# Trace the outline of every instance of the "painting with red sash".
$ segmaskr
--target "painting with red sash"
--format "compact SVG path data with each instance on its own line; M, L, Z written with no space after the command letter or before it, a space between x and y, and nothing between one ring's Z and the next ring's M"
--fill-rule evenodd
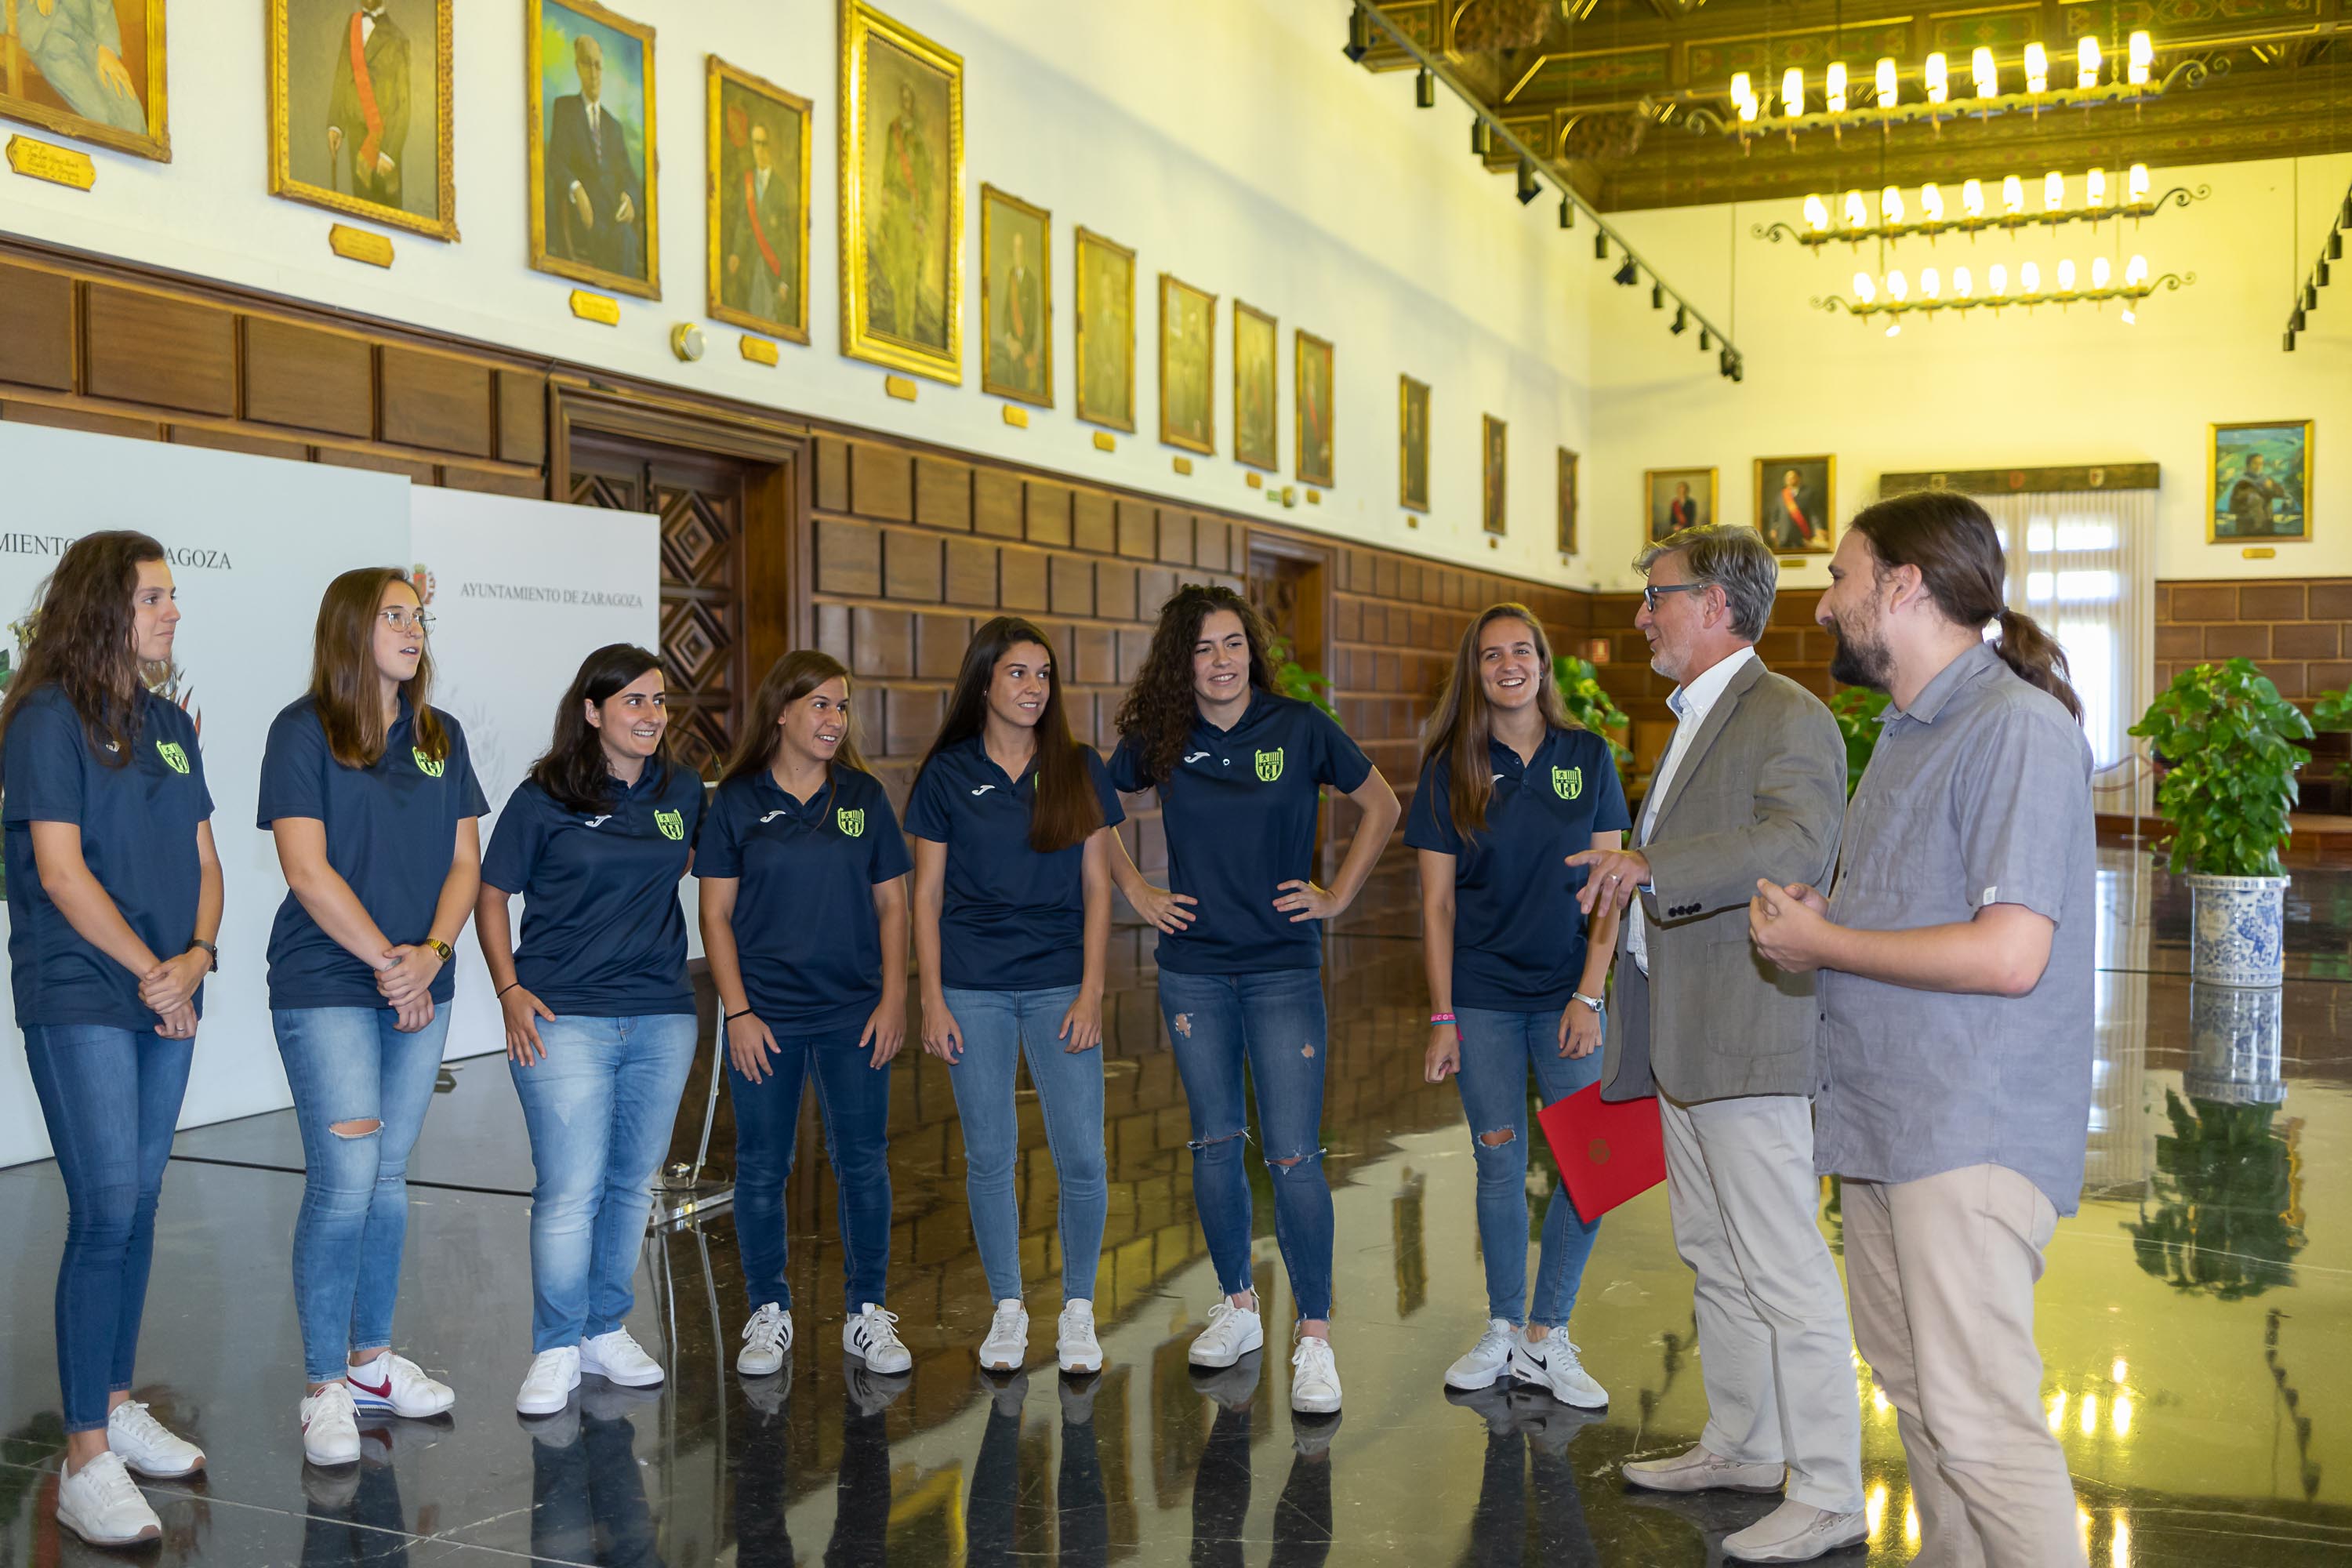
M269 0L268 26L272 193L373 222L448 240L457 240L451 134L451 0Z
M710 56L708 68L709 192L709 311L714 318L752 331L806 343L810 338L806 285L809 224L806 198L809 175L811 101Z
M1780 554L1832 554L1835 510L1833 455L1757 458L1754 465L1757 527L1770 547Z

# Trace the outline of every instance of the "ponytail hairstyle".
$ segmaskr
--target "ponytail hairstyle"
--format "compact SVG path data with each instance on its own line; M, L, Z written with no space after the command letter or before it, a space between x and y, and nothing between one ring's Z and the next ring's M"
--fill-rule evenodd
M746 710L742 730L722 772L720 784L769 770L781 743L780 721L784 709L835 678L850 685L849 670L832 656L814 649L797 649L780 658L765 676ZM835 754L834 763L864 773L871 771L856 747L854 711L845 710L844 736Z
M1990 621L1999 621L1998 654L2018 676L2057 699L2079 723L2084 707L2068 680L2068 662L2062 647L2032 617L2006 607L2004 601L2005 562L1990 517L1974 499L1956 491L1933 489L1908 493L1881 500L1859 512L1848 526L1864 535L1873 551L1877 576L1903 564L1917 567L1929 599L1956 625L1979 628Z
M646 673L661 669L657 655L635 645L615 642L589 653L560 702L549 749L533 764L528 775L566 811L592 815L606 810L612 803L614 780L602 743L602 731L587 722L586 709L598 708ZM666 727L656 752L646 760L649 769L667 769L670 762L669 734Z
M137 695L142 684L142 667L136 654L134 605L140 564L167 559L160 542L142 532L112 529L89 534L70 544L37 594L27 620L34 627L0 708L0 742L23 701L45 685L59 687L79 719L89 745L101 764L117 768L129 764L137 735Z
M1480 647L1484 631L1495 622L1516 619L1529 629L1539 665L1537 707L1546 724L1556 729L1578 729L1568 714L1557 686L1550 644L1535 613L1515 601L1490 605L1473 621L1462 637L1450 678L1423 731L1422 759L1424 764L1442 760L1447 771L1451 816L1457 831L1466 838L1486 827L1486 812L1493 794L1493 773L1488 763L1488 747L1492 733L1492 708L1484 689Z
M1237 592L1220 584L1186 584L1163 604L1145 659L1116 717L1116 729L1139 743L1145 781L1155 784L1170 778L1179 764L1199 709L1193 677L1193 651L1208 615L1222 609L1238 616L1248 644L1248 684L1256 690L1274 690L1273 671L1265 651L1274 635L1262 615Z
M1026 619L999 616L982 626L969 645L950 698L945 721L919 768L918 780L941 752L982 733L989 711L988 695L998 663L1013 647L1033 643L1047 653L1047 695L1034 731L1036 748L1036 780L1027 843L1037 853L1049 854L1080 844L1102 823L1102 810L1085 763L1080 744L1071 736L1063 702L1058 662L1047 636Z
M395 583L414 589L404 570L389 565L352 569L332 579L321 599L315 626L313 665L310 689L331 756L341 766L373 768L384 753L390 727L379 700L373 639L384 591ZM429 760L439 761L448 755L449 737L428 700L434 668L429 642L420 632L420 657L415 674L399 688L410 703L415 748Z

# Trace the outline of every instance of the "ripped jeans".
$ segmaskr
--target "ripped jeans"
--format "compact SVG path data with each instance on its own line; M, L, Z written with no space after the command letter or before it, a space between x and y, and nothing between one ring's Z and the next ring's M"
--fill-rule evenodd
M1194 1200L1222 1290L1232 1295L1251 1290L1252 1199L1245 1167L1244 1071L1256 1092L1262 1152L1274 1182L1276 1234L1301 1321L1328 1320L1331 1311L1334 1208L1323 1166L1320 1131L1327 1050L1327 1022L1318 968L1223 975L1181 973L1162 968L1158 978L1159 998L1186 1093L1192 1134Z
M1547 1107L1599 1081L1604 1057L1600 1048L1579 1059L1559 1055L1559 1010L1517 1013L1456 1005L1461 1064L1455 1079L1473 1137L1476 1173L1476 1213L1486 1279L1489 1318L1559 1327L1568 1324L1600 1222L1581 1218L1556 1171L1541 1231L1540 1259L1531 1310L1527 1310L1527 1260L1530 1217L1527 1185L1532 1121L1528 1110L1528 1077L1532 1068L1539 1101Z

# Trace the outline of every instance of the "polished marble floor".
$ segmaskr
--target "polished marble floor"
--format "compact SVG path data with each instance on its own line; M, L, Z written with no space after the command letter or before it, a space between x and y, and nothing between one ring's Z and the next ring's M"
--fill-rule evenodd
M1439 1376L1482 1320L1470 1149L1454 1090L1420 1081L1419 959L1406 881L1386 874L1329 942L1328 1163L1338 1209L1338 1340L1348 1404L1337 1423L1294 1419L1280 1347L1214 1378L1193 1374L1183 1353L1215 1290L1190 1203L1183 1108L1152 998L1146 940L1123 931L1107 1052L1112 1206L1098 1295L1108 1371L1078 1385L1053 1373L1055 1185L1041 1144L1022 1173L1035 1368L1002 1387L973 1369L989 1308L964 1209L953 1105L940 1065L912 1054L894 1079L895 1306L917 1366L900 1380L845 1375L830 1175L804 1159L789 1204L801 1333L787 1386L747 1386L730 1369L745 1305L729 1210L648 1239L633 1330L671 1371L667 1389L640 1394L590 1379L572 1413L527 1424L509 1406L528 1358L527 1145L503 1065L495 1058L455 1065L417 1151L400 1342L461 1394L454 1418L371 1426L355 1471L305 1471L292 1416L299 1385L286 1249L301 1182L289 1114L183 1133L165 1192L138 1394L210 1451L205 1481L149 1488L168 1533L142 1561L204 1564L779 1563L1709 1563L1762 1499L1667 1502L1626 1492L1614 1465L1688 1444L1703 1419L1687 1279L1654 1191L1606 1220L1572 1329L1613 1405L1593 1419L1530 1398L1448 1399ZM2303 871L2289 899L2291 981L2273 1000L2190 988L2185 895L2137 854L2109 851L2103 878L2100 1055L2084 1209L2058 1230L2039 1300L2048 1409L2074 1469L2093 1564L2352 1563L2352 1049L2339 1023L2352 979L2352 873ZM51 1518L59 1430L48 1308L64 1205L52 1166L0 1172L0 1567L107 1561L59 1533ZM1895 1424L1859 1372L1873 1541L1832 1561L1899 1564L1917 1547ZM1289 1317L1261 1171L1260 1261L1273 1323ZM1836 1192L1825 1187L1822 1224L1838 1240Z

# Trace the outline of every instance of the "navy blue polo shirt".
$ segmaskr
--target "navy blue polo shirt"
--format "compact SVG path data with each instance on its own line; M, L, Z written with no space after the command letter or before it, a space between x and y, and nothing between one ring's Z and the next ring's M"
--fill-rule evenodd
M690 864L703 811L704 791L698 775L656 759L631 785L609 778L604 808L589 814L565 809L535 780L519 784L498 818L482 866L486 884L523 898L516 979L560 1016L628 1017L695 1012L694 994L687 975L688 934L677 888Z
M855 768L834 764L827 782L803 804L779 786L767 770L729 780L717 790L698 851L698 877L740 879L731 922L748 1005L775 1035L814 1035L862 1026L880 1000L883 984L879 919L873 903L873 887L907 874L911 866L896 816L880 781Z
M948 847L940 931L942 980L947 986L973 990L1016 991L1077 985L1084 977L1083 842L1048 855L1038 853L1027 842L1035 796L1036 763L1034 757L1017 781L988 756L982 736L975 735L931 758L913 786L906 820L908 833ZM1079 747L1106 825L1116 827L1125 816L1102 760L1091 747Z
M84 862L131 929L161 960L184 953L193 939L201 883L196 830L213 813L194 721L181 709L142 689L137 695L137 739L127 764L110 768L89 742L79 716L61 687L48 683L21 698L0 755L0 820L5 820L5 858L14 1005L19 1026L101 1026L152 1032L160 1018L139 999L140 977L77 933L40 883L32 839L33 822L71 823L79 826Z
M461 728L445 710L434 710L447 737L447 754L435 762L415 747L412 710L404 693L382 755L372 767L355 768L338 763L330 751L314 700L307 695L283 709L268 731L259 777L257 826L267 831L278 817L318 819L324 825L327 858L389 940L398 945L424 942L454 858L458 823L488 813ZM375 971L326 934L289 890L275 919L268 948L269 1005L274 1010L387 1006L376 986ZM430 989L434 1003L446 1005L454 996L456 964L444 965Z
M1424 763L1408 819L1405 844L1456 858L1453 1002L1457 1006L1522 1012L1556 1012L1565 1007L1580 982L1587 951L1587 924L1575 901L1588 872L1565 865L1566 857L1590 849L1594 834L1629 829L1630 812L1605 739L1587 731L1550 729L1527 765L1510 746L1489 740L1492 787L1484 830L1465 840L1451 816L1451 768L1443 757Z
M1371 773L1371 763L1339 725L1314 705L1260 689L1231 730L1218 730L1196 714L1188 743L1170 780L1148 780L1133 738L1123 737L1108 765L1112 781L1124 793L1157 787L1169 853L1169 890L1195 898L1193 924L1181 933L1161 933L1156 949L1159 966L1179 973L1215 974L1320 968L1321 921L1292 921L1290 912L1275 908L1280 882L1314 877L1316 827L1320 788L1327 784L1350 794Z

